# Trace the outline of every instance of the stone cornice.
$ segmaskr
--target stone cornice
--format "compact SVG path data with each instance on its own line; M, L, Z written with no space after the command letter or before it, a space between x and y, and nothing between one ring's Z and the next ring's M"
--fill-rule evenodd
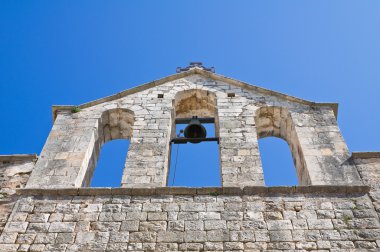
M380 152L353 152L351 157L355 159L365 159L376 158L380 158Z
M0 155L0 162L9 162L24 161L32 161L37 159L37 154L14 154L10 155Z
M279 194L283 195L304 194L364 194L370 191L370 186L296 186L258 187L246 187L242 188L236 187L208 187L202 188L180 187L139 188L73 188L51 189L27 188L17 190L17 195L40 196L86 196L109 195L120 195L143 196L168 195L211 195L215 196L222 195L268 195Z

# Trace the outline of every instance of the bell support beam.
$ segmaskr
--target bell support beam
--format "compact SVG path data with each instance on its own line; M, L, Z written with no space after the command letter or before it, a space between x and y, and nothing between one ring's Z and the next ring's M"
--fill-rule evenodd
M186 124L190 123L190 121L194 118L176 118L175 121L176 124ZM198 118L200 117L196 118L201 122L199 123L215 123L215 118L210 117L204 118Z
M190 138L180 137L178 138L173 138L171 141L171 143L181 144L185 144L191 141L196 141L203 142L208 141L206 142L215 141L218 143L219 143L219 139L218 137L210 138Z

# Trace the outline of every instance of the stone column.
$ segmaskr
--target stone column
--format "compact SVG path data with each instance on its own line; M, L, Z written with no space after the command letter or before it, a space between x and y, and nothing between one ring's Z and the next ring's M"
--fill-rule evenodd
M135 118L136 119L133 128L133 135L131 139L122 180L122 187L140 187L144 188L153 187L161 187L166 185L169 156L169 145L171 130L171 121L170 108L171 104L170 101L165 104L155 104L155 106L146 106L147 110L136 111Z
M220 159L222 182L223 186L235 186L239 187L250 186L264 186L264 180L259 151L258 150L258 144L254 118L254 108L250 106L243 107L245 100L242 98L235 97L233 98L218 98L218 113L219 125L220 147Z
M291 111L291 115L294 125L296 136L299 142L300 150L303 154L305 166L309 175L310 180L309 184L314 185L327 185L362 184L360 177L354 166L345 165L350 156L347 146L341 134L332 109L328 107L299 112Z
M98 124L98 119L94 118L80 119L75 116L69 111L63 111L58 113L56 120L36 164L34 169L28 182L25 188L61 188L80 187L88 183L88 168L92 162L93 166L97 159L94 155L98 154L94 150L98 132L97 128Z

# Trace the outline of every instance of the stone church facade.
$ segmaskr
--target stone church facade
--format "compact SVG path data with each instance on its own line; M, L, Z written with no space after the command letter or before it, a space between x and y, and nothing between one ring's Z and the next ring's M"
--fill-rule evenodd
M53 127L40 155L0 155L0 251L312 251L380 251L380 152L350 153L336 122L338 105L334 103L316 103L289 96L216 74L197 63L175 74L114 95L77 106L53 106ZM194 116L211 118L215 123L220 155L221 187L209 188L167 187L172 140L175 136L176 121ZM257 139L268 136L280 137L289 144L300 186L286 187L265 187ZM129 139L130 143L120 188L90 188L90 183L102 145L116 139Z

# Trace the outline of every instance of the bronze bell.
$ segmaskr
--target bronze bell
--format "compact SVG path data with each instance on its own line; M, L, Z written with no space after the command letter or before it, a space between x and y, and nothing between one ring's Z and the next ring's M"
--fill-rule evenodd
M187 138L205 138L207 134L207 132L204 126L202 125L197 116L193 116L190 122L186 127L184 131L184 136ZM193 141L188 141L192 143L198 143L202 141L198 140L195 140Z

